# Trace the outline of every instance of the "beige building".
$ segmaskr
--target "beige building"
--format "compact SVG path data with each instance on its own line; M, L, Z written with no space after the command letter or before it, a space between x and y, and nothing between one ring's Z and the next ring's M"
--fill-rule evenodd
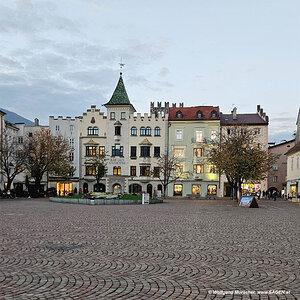
M238 114L236 107L232 110L231 114L225 114L221 113L220 117L221 125L221 134L230 134L231 126L243 126L247 128L252 130L256 135L256 142L258 146L267 151L268 149L268 130L269 118L260 106L261 105L257 105L257 112L250 114ZM247 193L254 194L260 190L262 192L268 190L267 178L261 182L254 183L250 183L244 182L242 185L242 192L243 194ZM224 175L220 175L220 188L218 194L221 197L227 197L231 196L231 188Z
M295 140L295 144L291 149L286 152L287 160L287 191L289 198L293 200L294 201L300 202L300 110L299 108L298 116L296 124L297 124L297 130Z
M99 187L96 187L95 177L93 174L93 170L90 164L93 157L97 155L105 155L106 151L106 123L107 119L103 112L100 112L100 109L96 108L96 105L92 105L83 115L77 118L79 122L79 162L78 160L79 178L80 182L78 191L81 190L86 193L90 191L106 192L106 179L102 179Z
M295 140L291 140L287 141L284 141L279 144L275 145L270 145L268 151L278 158L272 169L268 172L268 187L269 195L273 195L272 194L274 190L282 197L286 197L288 193L286 187L287 165L287 156L284 154L295 145Z

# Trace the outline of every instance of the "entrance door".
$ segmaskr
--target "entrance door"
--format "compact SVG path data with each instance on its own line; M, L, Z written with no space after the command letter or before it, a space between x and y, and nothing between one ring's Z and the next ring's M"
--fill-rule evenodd
M88 185L89 184L85 183L83 185L83 191L84 193L88 193Z
M100 183L97 185L96 183L94 186L94 192L105 192L106 188L104 184Z
M152 186L153 185L149 184L147 186L147 192L150 196L151 198L152 196Z
M192 185L192 194L195 195L200 195L200 191L201 185Z

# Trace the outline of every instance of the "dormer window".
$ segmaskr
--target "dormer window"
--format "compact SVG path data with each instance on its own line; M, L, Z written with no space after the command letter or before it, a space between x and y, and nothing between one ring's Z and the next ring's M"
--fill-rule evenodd
M181 111L177 111L176 114L176 118L183 118L183 115Z
M211 113L211 117L213 118L217 117L217 113L214 109Z
M199 110L198 112L197 110L196 117L197 118L202 118L203 116L202 112Z

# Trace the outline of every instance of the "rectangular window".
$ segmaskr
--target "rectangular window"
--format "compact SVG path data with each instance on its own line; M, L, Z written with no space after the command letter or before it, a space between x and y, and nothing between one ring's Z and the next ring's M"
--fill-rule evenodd
M260 135L261 133L261 129L259 128L255 128L254 131L255 136L256 135Z
M204 153L204 152L203 148L194 148L194 157L203 157Z
M154 147L154 157L160 157L160 147Z
M74 146L74 139L70 139L69 142L69 146L73 148Z
M177 164L175 169L176 171L176 173L183 173L184 171L184 165L182 164Z
M59 131L60 129L59 125L56 125L56 131Z
M131 166L130 169L130 176L136 176L136 166Z
M95 169L91 166L86 166L86 175L95 175Z
M33 137L33 133L31 132L29 132L28 135L29 137Z
M192 194L195 195L200 195L200 193L201 185L192 185Z
M140 169L140 176L149 176L150 172L150 166L141 166Z
M114 145L116 146L112 146L112 156L123 156L123 146L121 146L118 144Z
M69 159L70 161L74 161L74 152L70 152L69 155Z
M273 176L273 183L277 183L278 176Z
M160 167L154 167L154 169L153 173L154 177L159 177L160 173Z
M174 157L184 157L184 148L174 148Z
M273 170L276 170L277 172L278 168L278 164L274 164L273 166Z
M209 173L214 174L216 173L216 167L214 165L210 165L209 168Z
M176 196L182 196L183 186L182 184L174 184L174 190L173 195Z
M215 130L211 130L211 138L210 136L211 140L215 140L217 137L217 131Z
M23 144L23 137L18 137L18 142L19 144Z
M207 190L207 194L210 195L216 195L217 191L217 185L208 185Z
M97 147L95 146L86 146L86 156L96 156L96 151Z
M70 125L70 132L73 132L74 130L74 125Z
M291 162L291 169L293 172L293 167L294 161L292 157Z
M131 158L136 158L137 156L137 147L135 146L131 146Z
M150 157L150 146L141 146L141 157Z
M100 156L104 156L105 154L105 146L100 146L99 149L99 154Z
M194 172L194 173L199 174L204 172L204 166L200 164L196 164L193 166Z
M117 176L121 175L121 167L119 166L115 167L117 166L113 167L113 175L117 175Z
M121 112L121 119L125 119L126 117L126 113L125 112Z
M110 119L114 120L115 118L115 112L111 112L110 115Z
M203 140L203 132L199 130L196 130L195 133L195 141L198 142L202 142Z
M232 129L227 129L227 134L230 135L232 134Z
M183 130L176 130L176 140L182 140L183 138Z

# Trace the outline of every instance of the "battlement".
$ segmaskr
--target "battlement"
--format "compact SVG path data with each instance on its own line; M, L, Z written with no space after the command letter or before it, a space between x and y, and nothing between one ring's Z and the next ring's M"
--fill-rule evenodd
M169 113L165 114L162 112L156 112L158 113L147 114L149 113L144 113L143 115L140 113L130 114L129 118L134 120L135 121L147 121L151 122L156 121L164 121L168 119L168 114Z
M154 114L157 118L159 114L162 114L164 117L169 114L169 102L165 102L164 105L165 106L162 106L162 102L157 102L157 103L156 107L154 102L150 102L150 114L152 115Z
M73 121L73 122L75 121L77 117L76 118L72 118L68 116L65 118L63 116L59 116L56 118L53 116L49 116L49 122L50 120L53 121Z

